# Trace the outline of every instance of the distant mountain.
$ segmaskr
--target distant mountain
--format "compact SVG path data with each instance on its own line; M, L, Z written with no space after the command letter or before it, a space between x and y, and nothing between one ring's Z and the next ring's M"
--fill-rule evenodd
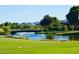
M31 24L38 25L41 23L39 22L34 22Z
M32 22L34 23L29 22L27 23L23 22L22 24L27 24L38 25L41 23L39 22Z
M66 25L69 24L67 20L62 20L62 22L61 20L62 24Z

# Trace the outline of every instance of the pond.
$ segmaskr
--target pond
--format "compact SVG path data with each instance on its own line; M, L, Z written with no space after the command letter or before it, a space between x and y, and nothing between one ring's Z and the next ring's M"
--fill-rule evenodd
M47 36L46 34L36 34L33 32L19 32L13 35L14 36L18 36L30 39L31 40L46 40ZM75 35L52 35L52 40L79 40L79 35L77 34L73 34Z

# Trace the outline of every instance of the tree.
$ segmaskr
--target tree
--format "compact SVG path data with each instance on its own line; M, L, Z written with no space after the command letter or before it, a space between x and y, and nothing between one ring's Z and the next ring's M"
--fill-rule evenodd
M43 16L45 17L42 19L40 23L42 27L46 30L59 30L61 27L61 23L57 17L50 17L49 15L45 15L47 16Z
M2 24L5 26L10 26L12 24L10 22L6 22Z
M68 31L68 29L67 25L64 25L63 28L64 31Z
M61 21L58 21L60 20L56 17L53 17L51 22L50 25L50 29L53 30L51 29L57 30L61 30L62 26Z
M75 6L71 7L69 12L66 16L67 19L70 25L74 25L75 27L79 25L79 6Z
M10 33L10 27L8 26L3 26L2 28L5 35L9 35Z
M75 30L74 25L68 25L68 30L74 30L74 28Z
M41 20L40 24L45 30L48 29L49 24L50 26L51 20L52 19L49 15L45 15L43 19Z

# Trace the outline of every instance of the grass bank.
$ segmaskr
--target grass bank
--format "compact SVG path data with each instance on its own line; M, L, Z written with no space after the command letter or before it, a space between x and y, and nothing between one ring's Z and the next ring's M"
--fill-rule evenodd
M10 38L0 37L0 54L79 54L79 41L69 41L65 42L53 41L37 41L27 40L23 39L25 40L21 39L16 39Z

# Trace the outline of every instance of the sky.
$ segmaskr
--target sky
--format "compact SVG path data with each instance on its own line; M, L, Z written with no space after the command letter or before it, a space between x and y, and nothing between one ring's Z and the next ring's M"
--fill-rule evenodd
M43 17L48 14L53 17L55 17L55 16L59 18L59 20L63 20L67 18L65 17L66 15L69 11L69 9L73 6L71 5L0 5L0 23L9 22L16 22L20 23L24 22L28 23L29 22L40 22L38 21L42 20Z

